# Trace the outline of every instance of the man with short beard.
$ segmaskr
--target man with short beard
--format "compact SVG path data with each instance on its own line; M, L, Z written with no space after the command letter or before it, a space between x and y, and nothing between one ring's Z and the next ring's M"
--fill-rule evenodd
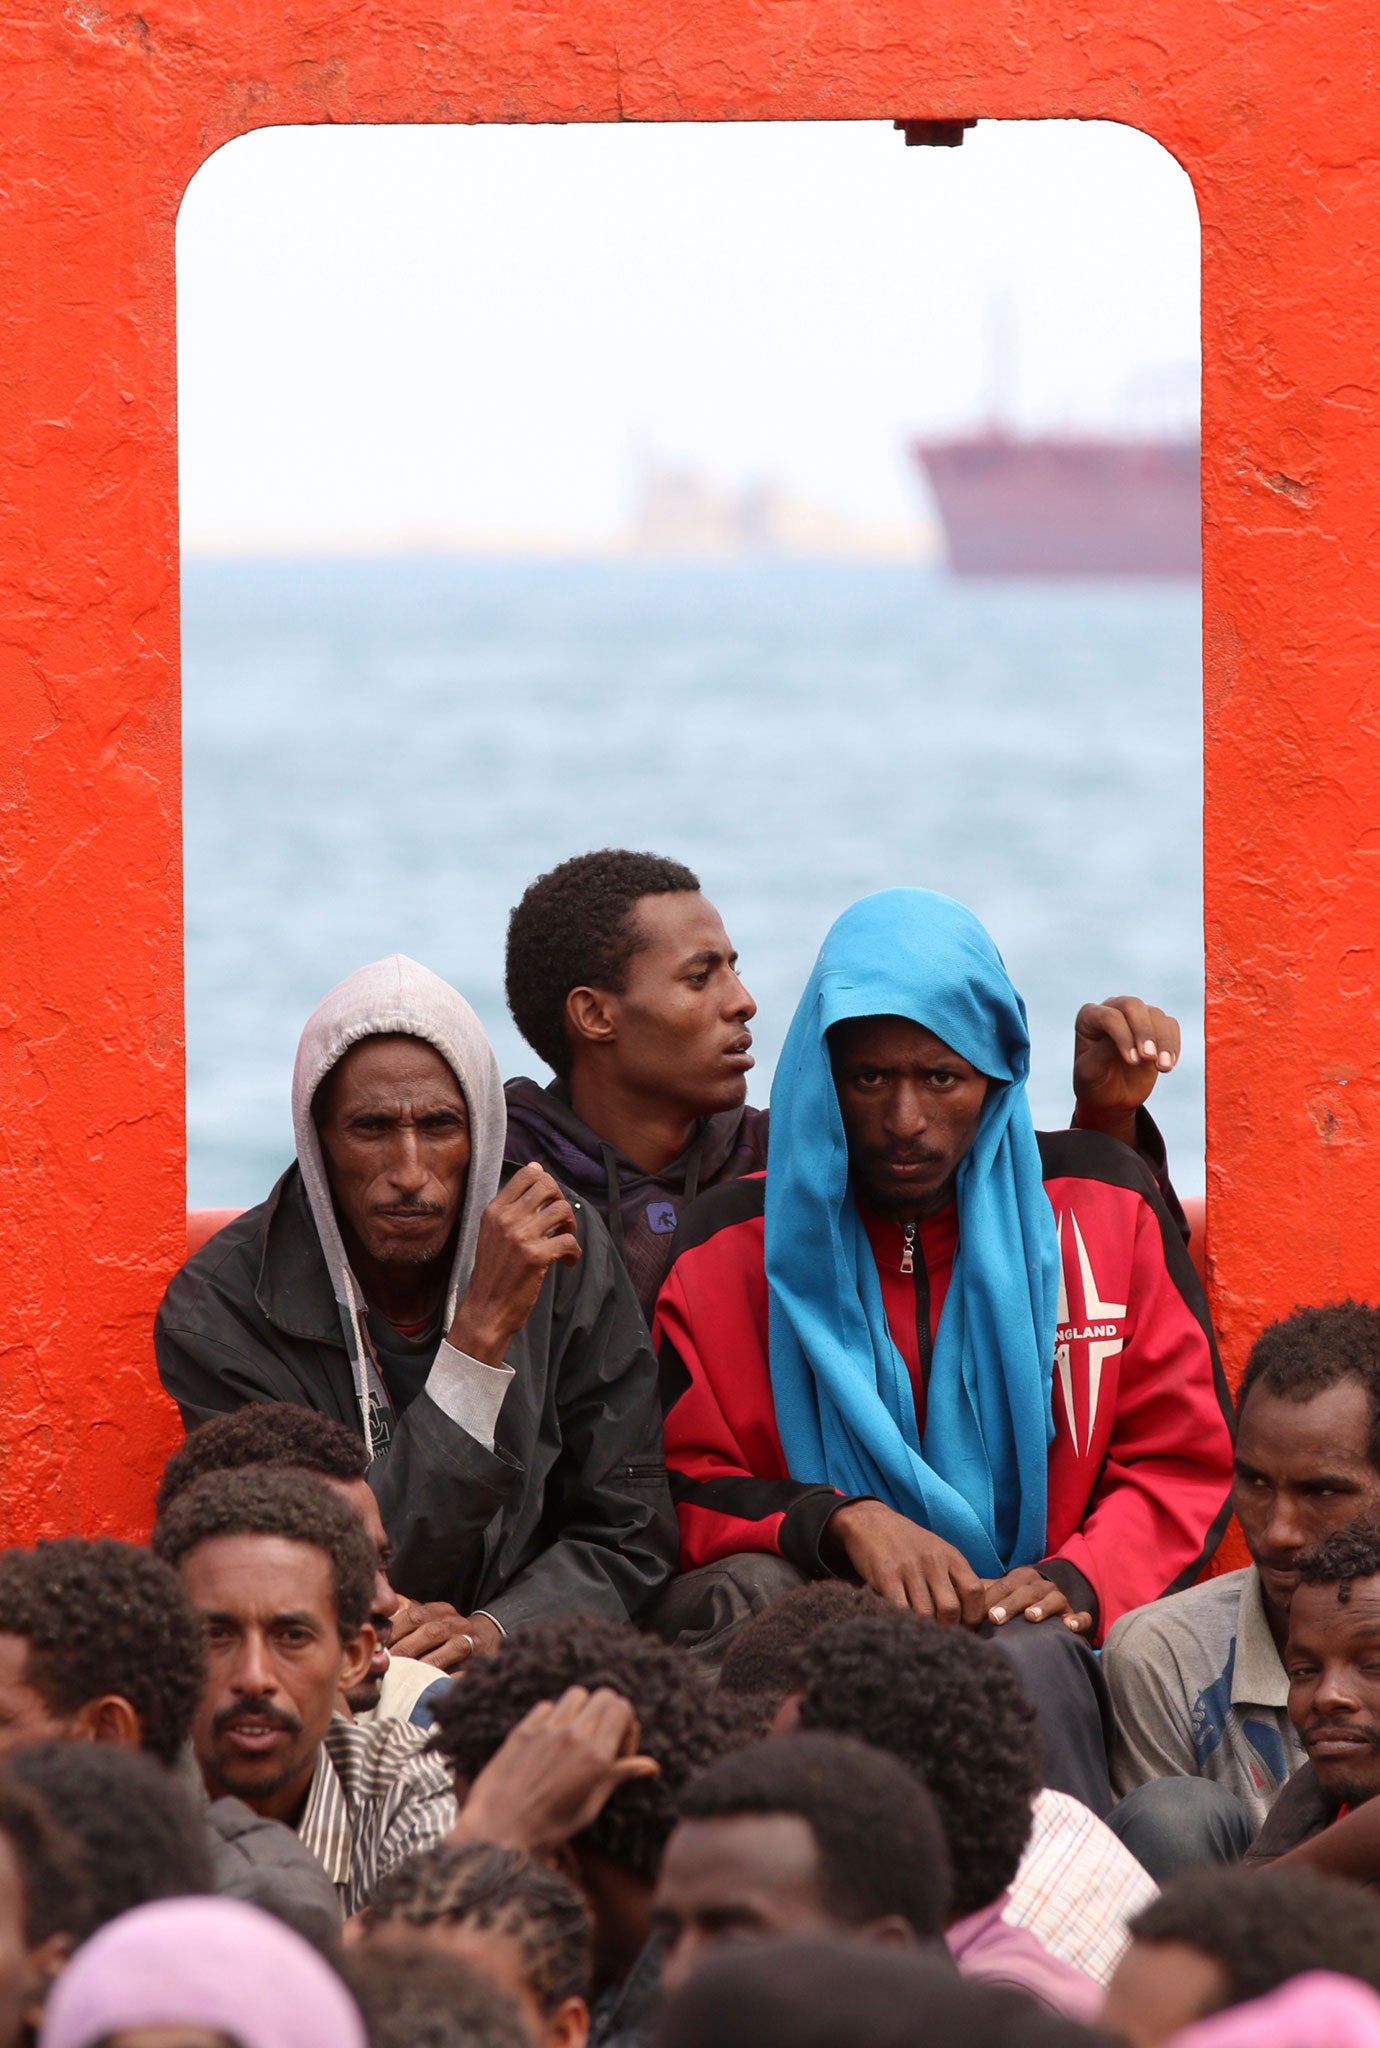
M398 954L351 975L320 1003L301 1034L292 1089L297 1158L265 1202L221 1230L174 1276L158 1312L154 1336L160 1376L189 1427L250 1402L289 1402L327 1414L357 1432L371 1456L369 1475L394 1552L390 1575L409 1606L394 1619L397 1648L450 1668L535 1616L575 1611L624 1622L642 1612L672 1572L675 1534L662 1457L655 1361L632 1289L598 1216L532 1162L504 1174L505 1107L495 1059L477 1017L453 987Z
M178 1496L154 1529L154 1549L176 1572L207 1627L207 1680L191 1734L209 1796L234 1795L260 1814L293 1828L327 1870L346 1918L359 1909L382 1876L417 1850L435 1845L455 1822L457 1811L444 1763L426 1752L426 1733L397 1720L361 1727L337 1712L337 1700L365 1678L376 1644L369 1617L375 1576L375 1554L357 1517L323 1481L305 1472L253 1468L204 1476Z

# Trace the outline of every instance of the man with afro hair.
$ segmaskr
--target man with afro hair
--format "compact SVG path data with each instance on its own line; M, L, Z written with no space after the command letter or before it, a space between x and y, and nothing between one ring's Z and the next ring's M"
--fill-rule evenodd
M802 1683L776 1724L850 1735L896 1755L923 1778L937 1804L947 1839L954 1879L952 1947L965 1974L1002 1976L1024 1971L1037 1995L1049 1993L1076 2017L1087 2016L1087 1987L1105 1984L1126 1946L1126 1922L1155 1895L1152 1881L1100 1820L1069 1795L1041 1788L1041 1748L1036 1718L1010 1663L994 1645L903 1610L887 1608L820 1629L801 1656ZM1071 2001L1062 2000L1058 1978L1066 1970L1073 1979Z
M507 1083L509 1162L538 1161L603 1214L649 1323L680 1211L700 1191L761 1169L766 1161L766 1113L746 1104L755 1003L737 973L737 957L720 916L687 866L654 854L606 848L567 860L531 884L510 917L506 962L506 996L518 1030L556 1076L548 1087L523 1077Z
M207 1473L263 1466L295 1468L319 1475L358 1515L377 1556L374 1602L370 1618L377 1640L374 1658L365 1680L350 1693L346 1702L355 1718L403 1719L423 1728L431 1726L431 1703L448 1681L438 1667L464 1655L463 1619L449 1604L435 1603L435 1613L401 1600L387 1576L393 1553L375 1495L366 1478L369 1460L362 1440L344 1424L315 1410L277 1402L261 1402L211 1418L194 1429L167 1461L156 1495L155 1510L160 1516L183 1489ZM395 1638L405 1641L414 1654L393 1647ZM420 1661L423 1652L431 1652L431 1662Z
M110 1741L146 1750L166 1766L175 1763L188 1734L204 1680L204 1652L201 1622L170 1568L142 1548L115 1540L67 1537L0 1553L0 1757L30 1743L59 1739Z
M1306 1549L1359 1515L1380 1515L1380 1308L1350 1301L1297 1309L1260 1332L1237 1391L1232 1503L1251 1559L1248 1565L1132 1611L1110 1630L1103 1661L1118 1728L1113 1761L1115 1788L1125 1796L1111 1823L1159 1882L1194 1864L1240 1857L1305 1753L1288 1714L1288 1683L1283 1660L1299 1558Z
M1318 1970L1353 1978L1380 1992L1380 1906L1365 1890L1307 1870L1281 1868L1268 1871L1194 1871L1178 1879L1131 1921L1132 1943L1110 1985L1100 2024L1134 2048L1151 2048L1216 2012L1257 2001L1293 1978Z
M495 1658L472 1664L437 1711L433 1744L449 1764L462 1807L459 1835L558 1857L589 1903L595 1930L596 2040L638 2024L656 1991L660 1957L650 1938L652 1897L662 1852L677 1818L679 1793L694 1775L741 1739L734 1716L712 1699L705 1674L682 1654L630 1628L584 1618L534 1623L504 1644ZM577 1781L588 1759L586 1784Z

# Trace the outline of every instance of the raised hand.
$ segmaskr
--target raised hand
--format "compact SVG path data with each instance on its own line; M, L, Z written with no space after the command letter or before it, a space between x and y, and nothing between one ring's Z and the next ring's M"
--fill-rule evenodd
M607 1687L592 1692L575 1685L554 1701L539 1702L515 1727L473 1781L448 1840L455 1842L483 1841L524 1850L533 1855L549 1855L591 1824L619 1784L659 1774L657 1761L638 1752L639 1727L635 1711L627 1700Z
M1075 1100L1074 1123L1081 1128L1097 1129L1134 1146L1136 1111L1146 1102L1159 1076L1177 1065L1181 1042L1177 1019L1131 995L1083 1005L1076 1018L1073 1075Z
M489 1365L501 1365L509 1344L530 1316L548 1269L558 1261L573 1266L582 1257L572 1206L554 1178L533 1162L518 1170L483 1212L471 1278L447 1337L454 1347Z

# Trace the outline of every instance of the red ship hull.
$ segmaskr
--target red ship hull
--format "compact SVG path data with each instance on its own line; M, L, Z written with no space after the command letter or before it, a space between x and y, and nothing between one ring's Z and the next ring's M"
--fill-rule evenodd
M1098 576L1199 577L1201 569L1200 449L1190 440L1020 439L996 433L937 443L917 443L913 452L928 475L946 535L950 568L964 576Z

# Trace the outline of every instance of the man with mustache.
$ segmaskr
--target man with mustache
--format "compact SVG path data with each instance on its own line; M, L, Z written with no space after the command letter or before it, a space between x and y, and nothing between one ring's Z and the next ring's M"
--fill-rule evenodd
M1041 1712L1048 1785L1108 1810L1105 1695L1089 1647L1123 1611L1194 1579L1225 1526L1231 1447L1226 1395L1201 1288L1151 1177L1129 1148L1082 1130L1035 1136L1025 1092L1030 1050L1023 1005L986 930L958 903L907 888L867 898L843 914L826 938L777 1065L769 1173L705 1197L683 1226L657 1312L668 1454L686 1574L658 1610L663 1627L697 1628L694 1573L711 1567L720 1585L740 1553L774 1555L786 1577L845 1575L941 1624L994 1629Z
M429 1728L435 1699L451 1682L435 1665L391 1653L395 1621L402 1604L389 1579L392 1552L367 1475L369 1456L358 1434L319 1412L283 1403L255 1403L202 1423L167 1460L155 1498L155 1513L161 1517L180 1492L207 1473L267 1466L311 1472L324 1479L358 1515L378 1558L370 1620L376 1639L374 1658L364 1680L349 1693L345 1702L355 1719L399 1718Z
M1370 1804L1380 1792L1380 1521L1360 1518L1329 1535L1297 1559L1284 1661L1289 1683L1288 1711L1308 1759L1278 1796L1247 1859L1253 1864L1284 1857L1371 1884L1380 1876L1380 1810Z
M1232 1860L1241 1855L1305 1753L1288 1715L1288 1681L1283 1660L1300 1555L1356 1517L1380 1515L1380 1309L1349 1301L1299 1309L1263 1330L1253 1346L1238 1392L1232 1502L1252 1563L1129 1613L1110 1631L1103 1660L1117 1723L1113 1783L1126 1796L1113 1818L1117 1832L1159 1882L1199 1862Z
M259 1814L292 1827L328 1873L346 1918L359 1909L381 1877L416 1851L436 1845L456 1822L457 1810L444 1763L427 1753L425 1732L396 1719L361 1727L337 1711L337 1705L367 1674L376 1644L369 1617L376 1569L374 1552L357 1515L318 1476L258 1467L208 1474L180 1492L155 1527L152 1547L177 1573L206 1630L207 1676L192 1728L193 1745L209 1797L232 1795Z
M292 1089L297 1158L266 1200L219 1232L173 1278L158 1312L154 1335L160 1375L189 1427L250 1402L287 1402L318 1410L356 1431L370 1455L369 1476L394 1553L389 1575L408 1604L394 1617L394 1646L446 1668L497 1646L506 1630L538 1615L575 1610L625 1621L643 1610L673 1569L674 1531L661 1448L655 1364L633 1290L597 1215L534 1162L504 1172L505 1108L494 1056L475 1014L452 987L398 954L352 975L321 1002L301 1034Z
M756 1004L738 972L738 957L721 916L687 866L659 855L606 848L568 859L532 883L511 915L507 937L506 992L514 1023L556 1078L546 1086L525 1077L507 1082L508 1160L516 1166L535 1159L603 1216L650 1325L681 1211L698 1195L766 1167L768 1113L746 1102ZM1142 1106L1156 1072L1173 1067L1180 1047L1175 1020L1132 996L1081 1007L1075 1027L1074 1121L1140 1149L1182 1226L1160 1136Z

